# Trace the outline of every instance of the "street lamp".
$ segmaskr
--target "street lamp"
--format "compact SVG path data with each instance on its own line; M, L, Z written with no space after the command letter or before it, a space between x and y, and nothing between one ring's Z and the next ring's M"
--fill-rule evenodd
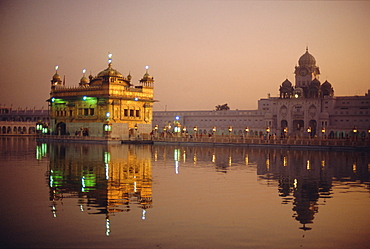
M321 130L322 134L322 138L324 139L325 137L326 128L324 127L323 126Z
M245 129L246 135L247 138L248 136L249 129L248 125Z
M357 134L357 130L358 131L356 127L354 127L353 130L354 135L354 139L357 139L357 135L356 137Z
M193 129L194 131L196 137L197 135L198 127L196 126L195 125Z
M288 132L288 127L285 127L283 131L284 131L284 137L286 137Z
M138 132L137 134L138 130L138 126L136 123L134 127L135 131L135 136L136 138L135 139L139 138L138 137Z
M269 139L270 127L267 127L266 130L267 136L268 141Z
M216 126L214 126L212 130L213 134L213 137L215 135L217 128L216 130Z
M307 128L307 129L309 140L311 137L311 132L312 130L310 126Z
M232 126L229 126L228 131L229 131L229 135L231 138L232 130L233 130Z

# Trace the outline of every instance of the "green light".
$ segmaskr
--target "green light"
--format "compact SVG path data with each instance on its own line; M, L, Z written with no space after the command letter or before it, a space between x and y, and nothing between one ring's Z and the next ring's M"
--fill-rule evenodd
M179 161L180 157L180 153L181 155L180 150L181 149L175 149L174 152L174 159L175 161Z
M82 190L84 192L89 192L90 190L94 190L96 185L96 178L95 174L91 173L87 174L86 174L81 178Z
M55 97L51 98L51 102L54 103L55 102L55 98L53 98Z
M50 178L50 184L49 182L50 187L58 187L62 186L63 182L63 172L58 170L55 170L50 172L51 173Z
M108 152L104 152L104 163L107 164L110 162L110 153Z
M36 159L39 160L43 158L41 157L45 157L47 152L47 144L45 143L40 144L42 145L36 145Z
M104 130L107 131L111 131L112 129L111 125L107 124L105 125L104 126Z

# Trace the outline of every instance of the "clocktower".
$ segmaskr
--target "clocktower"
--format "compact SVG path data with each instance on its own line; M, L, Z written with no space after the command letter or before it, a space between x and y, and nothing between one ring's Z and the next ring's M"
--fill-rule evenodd
M305 54L300 57L298 62L298 66L295 67L295 87L298 88L302 88L306 96L308 88L310 84L314 79L318 79L318 78L320 74L319 67L316 66L316 61L314 57L308 51L308 47L307 46Z

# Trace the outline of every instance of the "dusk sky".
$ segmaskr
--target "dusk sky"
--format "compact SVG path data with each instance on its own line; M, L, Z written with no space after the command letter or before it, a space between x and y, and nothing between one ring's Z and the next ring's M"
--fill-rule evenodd
M308 46L310 52L315 58L321 72L320 79L322 84L326 79L332 84L336 96L363 95L370 89L370 1L214 1L210 0L156 1L36 1L0 1L0 88L0 105L33 108L47 107L45 100L49 98L51 77L55 74L54 66L59 65L58 75L66 77L66 86L78 86L84 68L94 76L107 67L108 52L113 53L113 67L126 76L130 72L135 86L145 72L145 66L150 65L149 72L155 79L155 99L160 101L154 105L154 110L214 110L216 105L227 103L231 109L256 109L258 100L268 95L278 96L281 83L287 78L294 84L294 68Z

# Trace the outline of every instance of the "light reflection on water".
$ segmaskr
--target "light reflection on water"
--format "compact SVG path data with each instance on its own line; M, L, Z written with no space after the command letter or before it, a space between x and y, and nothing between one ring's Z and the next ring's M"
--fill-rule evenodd
M130 145L36 144L33 138L1 137L0 185L4 204L0 210L3 234L1 244L11 247L43 247L152 248L293 248L301 247L316 248L366 248L369 242L368 227L370 220L368 209L370 202L369 182L370 156L368 152L353 151L345 152L288 150L234 147L194 147L172 146ZM23 233L22 240L16 239Z

